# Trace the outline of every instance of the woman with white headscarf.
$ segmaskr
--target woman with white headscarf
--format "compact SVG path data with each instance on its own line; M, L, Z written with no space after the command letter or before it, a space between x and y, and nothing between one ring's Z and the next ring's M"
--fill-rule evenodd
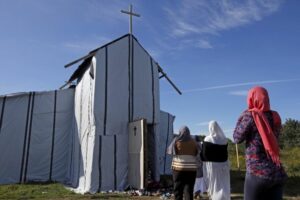
M207 192L209 196L210 196L212 200L226 200L230 199L230 169L228 160L227 145L227 139L224 134L222 130L216 121L211 121L209 124L209 135L205 137L202 147L201 157L203 161L203 174L205 185L207 188Z

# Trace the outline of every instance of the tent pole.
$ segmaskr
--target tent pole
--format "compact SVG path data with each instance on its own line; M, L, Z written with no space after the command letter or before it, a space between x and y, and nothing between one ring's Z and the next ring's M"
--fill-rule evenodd
M235 147L236 145L236 150L237 164L238 170L240 170L239 157L238 146L236 142Z
M170 79L167 75L159 65L160 64L156 63L158 67L160 73L162 73L162 75L158 78L163 78L164 76L167 80L177 92L181 95L182 95L182 93L177 87Z

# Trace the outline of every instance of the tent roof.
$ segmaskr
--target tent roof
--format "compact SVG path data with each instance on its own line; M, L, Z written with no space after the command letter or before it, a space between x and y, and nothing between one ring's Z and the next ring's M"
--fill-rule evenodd
M110 42L91 51L86 55L73 61L69 63L64 66L66 68L71 66L83 60L84 60L78 67L74 72L66 83L60 88L64 88L67 85L71 83L73 81L81 77L81 76L89 66L93 56L95 55L97 51L126 37L129 37L130 35L131 34L126 34ZM158 67L159 73L163 74L159 77L161 78L165 77L178 93L181 94L180 90L176 87L174 83L171 81L167 75L160 66L152 57L140 43L134 35L132 35L132 37L152 59L157 65Z

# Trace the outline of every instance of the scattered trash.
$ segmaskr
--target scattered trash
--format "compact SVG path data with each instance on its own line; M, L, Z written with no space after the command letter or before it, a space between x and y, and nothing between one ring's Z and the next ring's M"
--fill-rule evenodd
M168 193L166 193L162 195L161 195L160 199L166 200L171 198L172 195L171 194L167 192Z

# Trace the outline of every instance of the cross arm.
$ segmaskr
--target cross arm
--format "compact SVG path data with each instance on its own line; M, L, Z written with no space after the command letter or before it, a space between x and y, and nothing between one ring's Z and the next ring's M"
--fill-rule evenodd
M122 10L121 11L121 12L127 14L132 15L138 17L140 17L140 15L135 13Z

